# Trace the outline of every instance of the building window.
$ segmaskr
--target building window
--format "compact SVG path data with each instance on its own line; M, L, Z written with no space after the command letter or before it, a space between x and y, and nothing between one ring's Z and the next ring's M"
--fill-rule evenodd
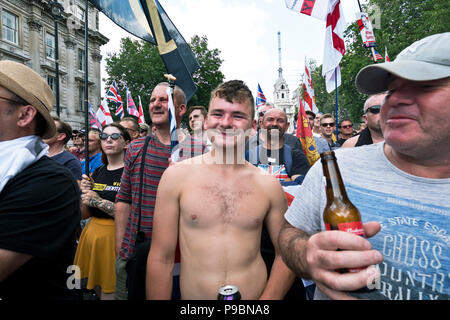
M47 82L53 92L54 93L55 93L56 87L56 78L52 76L48 75L47 78Z
M48 58L55 59L55 50L56 46L55 41L55 36L51 34L47 33L46 34L46 57Z
M15 15L3 9L2 14L2 39L13 43L18 45L19 44L18 33L18 16Z
M85 67L85 54L84 50L80 49L78 49L78 70L80 71L84 71Z
M284 99L284 93L282 93L282 99Z
M285 89L284 85L281 85L281 89L284 90Z
M84 88L83 86L79 86L79 91L78 89L79 97L79 109L80 111L84 111L84 103L85 93Z
M79 6L76 6L75 11L75 16L79 19L84 22L85 20L85 10Z

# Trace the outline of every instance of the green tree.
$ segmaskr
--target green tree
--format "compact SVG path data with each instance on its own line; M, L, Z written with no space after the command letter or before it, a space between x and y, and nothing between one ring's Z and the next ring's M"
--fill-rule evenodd
M125 85L129 88L136 104L138 103L138 96L140 96L146 120L146 122L149 122L148 108L151 92L156 85L161 82L166 80L163 73L167 73L163 62L159 54L157 47L147 42L139 40L132 40L129 38L122 38L119 52L111 54L106 58L106 69L108 76L104 81L106 82L105 93L114 79L117 82L122 99L125 103L126 98ZM200 65L200 69L193 74L194 81L198 88L195 94L188 103L188 105L201 105L208 106L210 93L213 89L223 81L224 77L220 69L223 60L219 58L220 52L218 49L208 49L208 41L206 36L200 37L196 35L191 40L190 46ZM110 103L112 114L115 109L112 103ZM113 119L117 119L113 114ZM187 119L182 119L185 123Z
M367 0L363 5L363 11L368 12L375 27L375 22L379 23L380 28L374 30L378 50L382 56L386 46L391 62L405 48L412 43L429 35L450 31L450 25L450 2L446 0L392 0L388 1L382 0ZM355 79L358 72L364 67L373 63L370 58L371 52L363 46L357 24L354 22L348 26L345 32L346 52L340 64L342 84L338 89L339 119L347 115L354 122L360 122L363 111L363 105L367 96L359 93L355 86ZM334 109L334 92L326 93L324 80L321 76L321 65L312 72L317 105L321 111L328 112Z

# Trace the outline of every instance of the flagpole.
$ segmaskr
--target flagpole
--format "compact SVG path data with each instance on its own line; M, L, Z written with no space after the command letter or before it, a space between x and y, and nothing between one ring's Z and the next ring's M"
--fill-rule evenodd
M336 122L336 142L339 138L338 137L338 130L339 124L338 126L339 121L338 116L338 94L337 77L337 67L335 70L335 104Z
M89 123L88 100L88 44L88 0L85 0L85 32L84 36L85 44L84 48L85 54L85 58L84 65L85 69L84 86L84 94L85 116L85 170L85 174L89 177Z

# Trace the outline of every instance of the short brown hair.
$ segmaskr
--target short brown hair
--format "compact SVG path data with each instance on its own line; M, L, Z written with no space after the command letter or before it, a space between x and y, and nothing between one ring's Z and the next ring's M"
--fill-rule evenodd
M207 113L207 111L205 107L203 106L197 105L199 106L191 106L187 112L187 115L188 119L190 115L193 111L197 110L200 110L202 115L205 117L206 117Z
M58 117L54 116L53 119L55 121L59 124L57 126L56 124L56 129L57 133L64 133L65 135L64 142L64 146L72 137L72 129L70 125L62 120Z
M247 103L251 110L251 119L253 120L255 116L255 110L254 99L251 91L243 81L239 80L232 80L220 84L217 88L212 91L211 96L210 103L212 99L217 97L225 100L228 102L232 103L235 101L241 103Z

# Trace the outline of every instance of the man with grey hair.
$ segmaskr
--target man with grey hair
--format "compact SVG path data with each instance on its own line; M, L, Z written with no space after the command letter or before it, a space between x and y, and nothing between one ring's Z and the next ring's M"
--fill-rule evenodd
M322 213L326 203L326 198L321 164L317 163L310 169L295 199L285 215L286 222L280 234L279 241L284 260L290 268L300 275L314 280L317 285L315 299L349 299L353 298L378 299L450 299L450 253L449 249L450 218L450 159L450 32L429 36L412 44L401 52L393 62L366 66L356 76L356 86L361 93L374 94L388 91L380 112L380 122L385 142L360 147L336 150L336 156L349 199L357 206L361 214L366 238L348 232L336 231L325 231ZM357 272L341 273L337 270L350 268L362 270ZM371 290L354 291L366 287ZM343 224L339 229L347 230Z
M135 139L128 147L119 191L116 197L115 235L116 243L116 281L115 300L145 300L145 280L135 282L127 275L126 266L128 261L135 261L136 245L152 239L154 205L156 200L156 193L161 176L169 164L168 160L171 155L171 138L168 105L168 83L162 82L155 87L151 94L149 108L150 117L155 129L146 136ZM206 146L190 137L188 137L178 130L180 161L203 153ZM181 87L175 86L174 91L174 99L175 119L179 129L182 115L186 112L186 97ZM140 184L141 164L144 152L146 152L146 158L143 166L142 181L142 197L140 197ZM143 235L145 239L141 239L137 235L138 225ZM142 267L145 268L146 261L142 261ZM147 149L143 150L147 140L148 145ZM141 265L137 259L136 263Z
M0 300L73 299L78 298L72 289L78 286L69 278L73 269L68 268L73 264L76 230L81 217L78 185L70 171L47 156L49 146L42 142L42 138L49 139L56 134L55 124L50 114L55 100L52 91L43 78L34 71L20 63L5 60L0 62L0 249Z
M386 96L386 93L378 93L370 96L365 102L364 107L364 111L363 120L367 127L358 134L351 138L345 141L342 146L343 148L356 147L364 145L368 145L384 141L383 134L381 130L380 119L380 114L381 106Z

